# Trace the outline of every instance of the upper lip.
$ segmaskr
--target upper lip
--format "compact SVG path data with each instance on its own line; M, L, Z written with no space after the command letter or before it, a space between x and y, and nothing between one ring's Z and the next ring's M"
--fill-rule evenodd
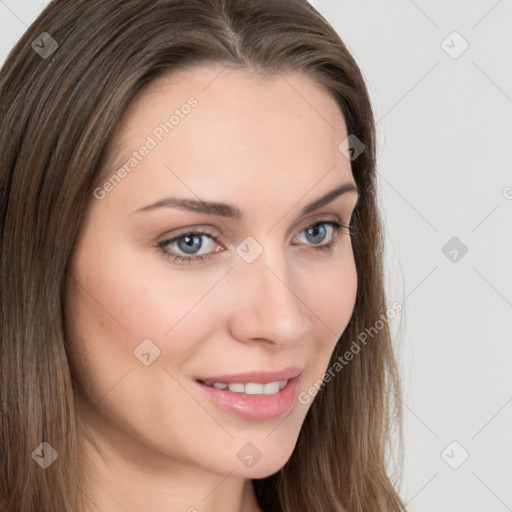
M284 369L276 371L253 371L242 373L226 375L222 375L207 377L203 377L196 379L201 382L224 383L266 383L275 382L283 380L288 380L298 376L302 373L302 369L297 367L289 367Z

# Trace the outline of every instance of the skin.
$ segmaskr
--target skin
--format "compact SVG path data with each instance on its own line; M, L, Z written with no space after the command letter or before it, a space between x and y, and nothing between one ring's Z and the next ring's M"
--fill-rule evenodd
M306 391L326 371L334 346L348 323L355 304L357 278L350 236L345 230L336 235L331 254L314 248L329 242L334 233L326 223L324 240L313 242L304 229L309 222L340 221L348 225L358 194L349 191L313 212L301 215L302 207L344 183L354 183L350 162L337 148L347 136L346 124L336 103L327 92L302 73L285 73L265 81L248 72L211 64L165 76L144 89L131 104L117 130L107 159L112 174L142 145L150 133L193 95L199 104L102 199L92 198L70 263L66 307L70 353L80 390L76 396L89 478L82 485L90 511L258 511L251 479L267 477L282 468L292 453L309 406L296 400L284 416L268 420L247 420L222 409L200 393L194 380L201 376L229 374L255 370L277 370L296 365L303 369L299 391ZM157 243L183 233L183 228L208 229L219 241L204 236L199 254L212 253L210 258L200 263L175 262L162 252ZM136 211L162 199L175 196L229 203L241 209L244 217L240 220L166 207ZM160 356L146 367L133 354L143 339L150 339L160 349ZM235 250L250 235L264 250L253 263L247 263ZM238 460L237 452L249 441L263 454L251 469ZM170 253L185 254L176 243L166 246Z

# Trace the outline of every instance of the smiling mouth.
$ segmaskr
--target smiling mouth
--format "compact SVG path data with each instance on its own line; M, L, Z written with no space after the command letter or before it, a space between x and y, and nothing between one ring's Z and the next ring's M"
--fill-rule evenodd
M279 417L288 412L292 407L298 394L303 368L298 366L291 366L278 370L270 371L266 370L250 371L244 373L202 376L195 379L201 393L207 397L215 405L232 414L251 420L267 420Z

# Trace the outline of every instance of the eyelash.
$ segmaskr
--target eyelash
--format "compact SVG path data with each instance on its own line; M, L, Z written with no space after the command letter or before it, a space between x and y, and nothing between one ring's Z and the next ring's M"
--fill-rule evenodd
M163 254L171 260L177 263L191 263L195 262L200 263L210 258L216 252L195 256L189 256L171 253L165 249L166 246L183 238L189 236L206 236L212 239L213 241L218 242L218 237L209 232L200 230L196 231L191 230L180 234L172 238L161 241L156 246ZM353 226L330 220L320 220L311 222L302 228L299 233L300 234L312 227L323 225L330 225L333 229L331 241L323 245L317 245L311 244L314 250L326 252L328 254L332 253L335 244L341 231L346 230L351 238L356 234Z

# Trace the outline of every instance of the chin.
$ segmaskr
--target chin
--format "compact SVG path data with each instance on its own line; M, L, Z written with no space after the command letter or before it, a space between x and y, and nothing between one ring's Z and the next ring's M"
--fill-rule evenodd
M258 479L265 478L274 474L281 470L290 458L293 452L295 442L289 446L287 442L283 442L279 445L275 445L267 441L265 444L261 443L259 450L254 444L249 442L243 445L241 449L237 449L235 454L237 463L235 468L231 467L228 471L232 471L240 477L248 479Z

